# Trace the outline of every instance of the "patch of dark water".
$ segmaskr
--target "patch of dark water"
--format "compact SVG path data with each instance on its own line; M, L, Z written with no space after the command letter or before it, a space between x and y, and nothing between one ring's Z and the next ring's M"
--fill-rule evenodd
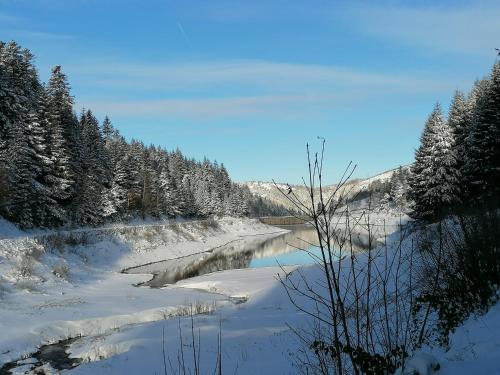
M72 369L76 367L81 363L81 359L77 358L70 358L68 351L71 344L80 338L79 337L62 340L56 343L41 346L38 351L33 354L29 357L4 364L0 369L0 375L9 375L13 373L13 370L21 370L24 372L31 372L38 375L46 374L43 368L47 364L55 370L59 371Z

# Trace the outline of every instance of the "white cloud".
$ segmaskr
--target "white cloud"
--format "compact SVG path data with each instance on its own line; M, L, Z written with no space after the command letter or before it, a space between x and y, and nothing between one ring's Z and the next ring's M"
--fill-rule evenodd
M337 99L333 96L326 96L317 97L309 95L297 95L295 96L266 96L219 98L187 99L137 100L115 101L91 101L82 100L80 104L101 113L115 113L121 116L135 116L139 117L156 116L167 116L200 119L250 116L261 115L299 116L307 113L312 114L318 107L335 106Z
M455 6L449 3L446 7L437 5L430 7L373 7L353 8L353 13L359 24L358 30L362 32L416 47L422 47L436 52L447 53L451 52L468 53L494 56L494 48L499 44L500 2L469 2L463 6Z
M115 62L88 62L84 65L76 66L67 66L67 70L74 76L80 78L82 84L111 88L131 88L135 90L161 88L167 91L179 89L188 90L224 85L265 90L265 91L294 93L308 91L316 92L321 91L331 92L334 88L376 88L386 91L409 91L414 92L449 89L451 83L436 77L429 77L360 71L343 67L325 65L299 64L252 60L235 60L231 61L220 61L197 64L192 63L140 64L122 64Z
M28 30L22 29L9 29L8 33L16 37L20 37L30 39L39 39L62 40L69 40L74 38L73 36L65 34L45 32L41 31Z
M22 20L18 17L14 16L10 14L2 13L0 13L0 22L5 23L12 23L19 22Z
M301 116L321 116L335 108L350 108L355 103L372 102L403 95L418 95L424 93L449 93L457 87L457 82L439 77L403 75L375 72L359 71L342 67L323 65L282 63L269 61L238 60L201 63L149 64L134 64L107 62L88 62L82 65L68 67L67 71L73 82L80 86L87 86L92 93L101 92L101 98L89 97L87 101L79 94L82 105L102 113L130 116L167 116L202 119L228 117L232 118L259 115L287 118ZM152 91L156 97L152 100L144 99L152 97ZM217 97L218 93L223 92L225 97Z

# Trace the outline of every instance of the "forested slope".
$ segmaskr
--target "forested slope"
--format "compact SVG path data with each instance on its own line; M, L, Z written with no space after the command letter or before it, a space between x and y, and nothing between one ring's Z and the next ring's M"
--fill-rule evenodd
M100 123L90 109L83 110L77 115L74 111L74 101L67 78L60 66L54 67L47 85L41 83L30 51L13 42L6 43L0 42L0 215L24 227L54 227L64 225L92 225L134 217L205 217L213 215L245 216L280 212L278 208L253 196L248 189L232 182L224 165L206 159L200 162L185 157L180 150L168 151L162 147L144 144L138 140L127 141L112 124L108 116Z

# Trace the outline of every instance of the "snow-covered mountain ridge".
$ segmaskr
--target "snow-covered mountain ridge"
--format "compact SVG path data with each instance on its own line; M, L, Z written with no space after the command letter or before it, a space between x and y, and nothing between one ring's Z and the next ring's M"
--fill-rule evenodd
M289 185L297 197L303 201L308 200L308 190L304 185L290 184L279 182L278 183L262 181L248 181L239 184L248 187L252 194L269 200L274 203L285 207L289 209L294 209L285 195L278 190L280 189L286 193ZM353 197L360 192L365 191L369 192L374 185L378 183L380 184L389 183L394 174L401 168L399 167L382 172L372 177L361 179L353 179L344 184L343 190L349 197ZM337 185L333 184L323 187L328 195L336 189ZM407 172L411 166L408 165L400 167Z

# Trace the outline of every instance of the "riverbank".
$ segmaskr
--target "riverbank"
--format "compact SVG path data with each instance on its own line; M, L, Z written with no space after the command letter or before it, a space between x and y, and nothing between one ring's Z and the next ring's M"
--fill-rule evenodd
M233 303L228 296L174 286L162 289L138 288L133 285L151 279L151 274L122 274L123 269L141 264L200 253L229 242L270 238L286 231L264 225L255 220L227 218L210 222L193 222L175 223L161 230L154 226L145 226L127 231L117 227L115 232L97 236L79 231L78 237L72 234L45 233L52 241L43 241L31 235L17 232L0 240L0 340L0 366L30 355L43 345L78 336L99 337L135 324L162 320L182 313L189 305L206 306L207 311L213 307Z
M246 242L251 246L260 242L284 240L283 232L248 219L228 219L208 223L185 223L161 230L154 226L129 233L121 228L113 238L87 237L86 243L74 244L75 238L70 236L53 248L45 248L30 237L19 235L0 241L0 268L2 275L0 305L0 363L15 373L34 373L35 368L47 374L57 374L65 366L74 368L64 371L73 374L161 374L182 373L182 360L193 374L193 352L199 353L201 373L213 373L218 360L219 336L222 350L220 356L224 373L253 374L295 374L300 372L301 358L308 349L294 332L311 332L313 323L305 310L314 311L314 301L300 297L300 309L291 303L281 281L322 283L323 271L317 266L268 267L226 270L189 278L161 288L139 287L133 286L149 280L156 267L164 267L159 261L202 257L216 247L232 242ZM500 310L498 305L480 319L472 317L451 336L452 347L445 349L431 347L422 349L424 355L431 353L437 358L443 375L474 372L490 375L499 369L496 358L500 342L494 335L500 323ZM396 234L388 237L388 247L375 251L383 257L383 251L404 251L412 241L411 235L399 247ZM150 263L135 274L122 273L123 268ZM260 254L266 256L268 248L264 245ZM364 255L360 252L359 261L363 262ZM62 357L61 361L55 361L53 356ZM33 259L31 265L22 259ZM61 341L53 346L41 346Z

